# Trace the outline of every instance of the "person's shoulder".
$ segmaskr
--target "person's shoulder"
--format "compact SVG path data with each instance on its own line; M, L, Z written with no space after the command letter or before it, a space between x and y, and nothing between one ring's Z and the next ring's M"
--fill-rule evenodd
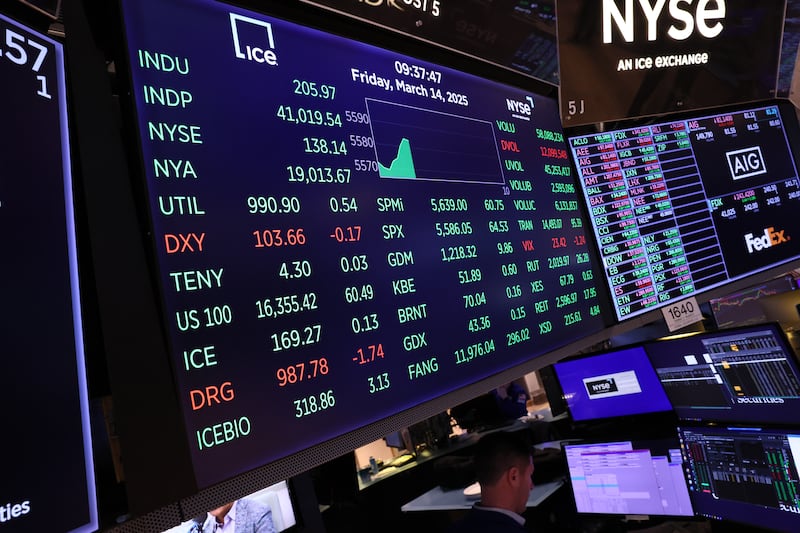
M241 499L237 501L236 515L237 525L236 530L264 532L274 532L271 508L266 504L254 499Z
M505 514L499 512L488 510L484 510L473 508L464 518L450 527L446 533L484 533L489 531L493 533L517 533L526 532L525 527L521 525L511 517Z
M237 501L237 514L240 509L247 513L256 514L262 514L271 511L270 507L266 504L254 499L245 498Z

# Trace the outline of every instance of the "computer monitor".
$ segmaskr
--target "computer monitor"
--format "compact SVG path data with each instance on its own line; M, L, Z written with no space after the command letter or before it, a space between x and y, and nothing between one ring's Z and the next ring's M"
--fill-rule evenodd
M761 304L764 299L786 292L794 290L796 286L794 278L788 275L764 282L719 298L708 300L717 329L759 324L770 321L779 321L775 318L769 318ZM800 315L795 311L794 319L800 320Z
M646 344L646 351L679 418L686 420L706 420L768 424L784 424L791 420L797 420L797 413L800 408L800 371L797 360L779 327L773 323L763 325L699 334L694 336Z
M758 303L763 311L767 320L771 321L778 322L784 331L791 332L796 332L800 331L800 292L795 290L767 296L763 298L759 299Z
M486 429L500 426L507 422L503 415L495 398L491 393L485 393L450 409L450 414L460 428L470 432L480 431Z
M798 461L800 457L800 427L789 429L715 427L680 427L679 433L692 504L696 513L705 517L732 521L784 531L800 531L800 479L798 475Z
M391 433L385 436L384 440L387 446L395 449L399 451L414 451L414 447L408 427L402 429Z
M626 440L563 445L569 473L570 485L578 513L609 515L647 515L692 516L693 512L685 479L683 475L681 453L677 436L671 438L643 441Z
M538 371L541 382L546 394L548 403L550 408L551 416L555 417L568 412L568 407L565 399L562 393L553 365L542 368Z
M248 522L253 524L253 530L282 532L289 530L298 523L292 499L291 489L286 481L281 481L237 500L233 503L236 507L234 511L241 521L243 516L247 517ZM216 530L214 519L208 511L180 524L162 533L202 533ZM271 523L274 529L269 529L268 523Z
M667 411L672 408L663 388L642 347L635 346L556 363L554 367L571 415L573 420L581 421Z

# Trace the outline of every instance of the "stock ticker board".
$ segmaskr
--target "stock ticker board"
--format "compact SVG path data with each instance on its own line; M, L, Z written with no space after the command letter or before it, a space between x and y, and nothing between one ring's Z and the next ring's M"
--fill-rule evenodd
M98 522L83 336L68 128L63 46L43 33L0 14L0 70L4 126L0 135L0 159L3 163L3 174L0 180L0 243L3 249L0 287L5 311L3 325L3 355L0 359L0 372L9 384L2 396L4 408L15 429L7 431L3 444L3 474L0 478L0 528L5 532L52 530L83 532L96 531Z
M424 402L596 332L604 327L587 223L582 217L555 101L506 85L285 21L213 2L137 1L123 2L142 153L171 352L198 483L206 485L301 450Z
M761 105L732 111L570 138L569 143L577 165L582 189L588 206L617 315L621 320L789 261L800 254L800 240L792 237L800 201L800 184L789 137L797 135L797 119L791 106Z

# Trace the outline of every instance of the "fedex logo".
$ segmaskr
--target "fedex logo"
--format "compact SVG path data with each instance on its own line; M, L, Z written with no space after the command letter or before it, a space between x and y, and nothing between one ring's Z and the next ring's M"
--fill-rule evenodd
M275 46L272 31L271 24L267 22L237 14L229 13L233 41L236 57L272 66L277 66L277 56L274 50ZM246 41L254 38L258 43L242 45L242 41ZM246 37L242 36L239 32L246 32Z
M790 241L790 236L784 236L785 230L776 230L772 227L764 229L763 235L755 236L751 233L745 234L745 242L747 246L748 253L752 254L756 251L760 251L782 243Z

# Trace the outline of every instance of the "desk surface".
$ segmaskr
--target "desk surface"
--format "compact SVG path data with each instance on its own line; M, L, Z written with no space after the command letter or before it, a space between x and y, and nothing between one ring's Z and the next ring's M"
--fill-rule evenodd
M516 420L506 425L479 433L466 433L457 438L453 439L448 447L433 451L429 450L425 450L417 456L416 460L411 461L400 467L388 467L383 469L377 474L366 481L358 476L359 490L363 490L374 484L401 472L412 469L421 464L426 462L452 453L468 447L477 443L481 436L491 433L502 431L521 431L531 428L530 424L541 421L541 419L536 418L527 418L524 420Z
M445 490L438 486L400 507L403 512L432 511L451 510L470 509L477 500L473 498L467 498L463 493L463 489ZM544 501L564 484L564 479L535 485L529 495L526 507L536 507Z
M552 422L568 417L565 413L552 418L548 408L530 416L522 417L509 424L478 433L466 433L452 440L449 447L434 451L426 450L418 455L416 459L398 467L391 466L383 469L377 474L366 480L357 475L359 490L363 490L374 484L394 475L414 468L418 465L445 455L449 454L477 443L481 436L500 431L518 431L529 429L532 424L543 422ZM545 447L550 444L559 449L560 440L553 443L544 443L536 444L535 447Z

